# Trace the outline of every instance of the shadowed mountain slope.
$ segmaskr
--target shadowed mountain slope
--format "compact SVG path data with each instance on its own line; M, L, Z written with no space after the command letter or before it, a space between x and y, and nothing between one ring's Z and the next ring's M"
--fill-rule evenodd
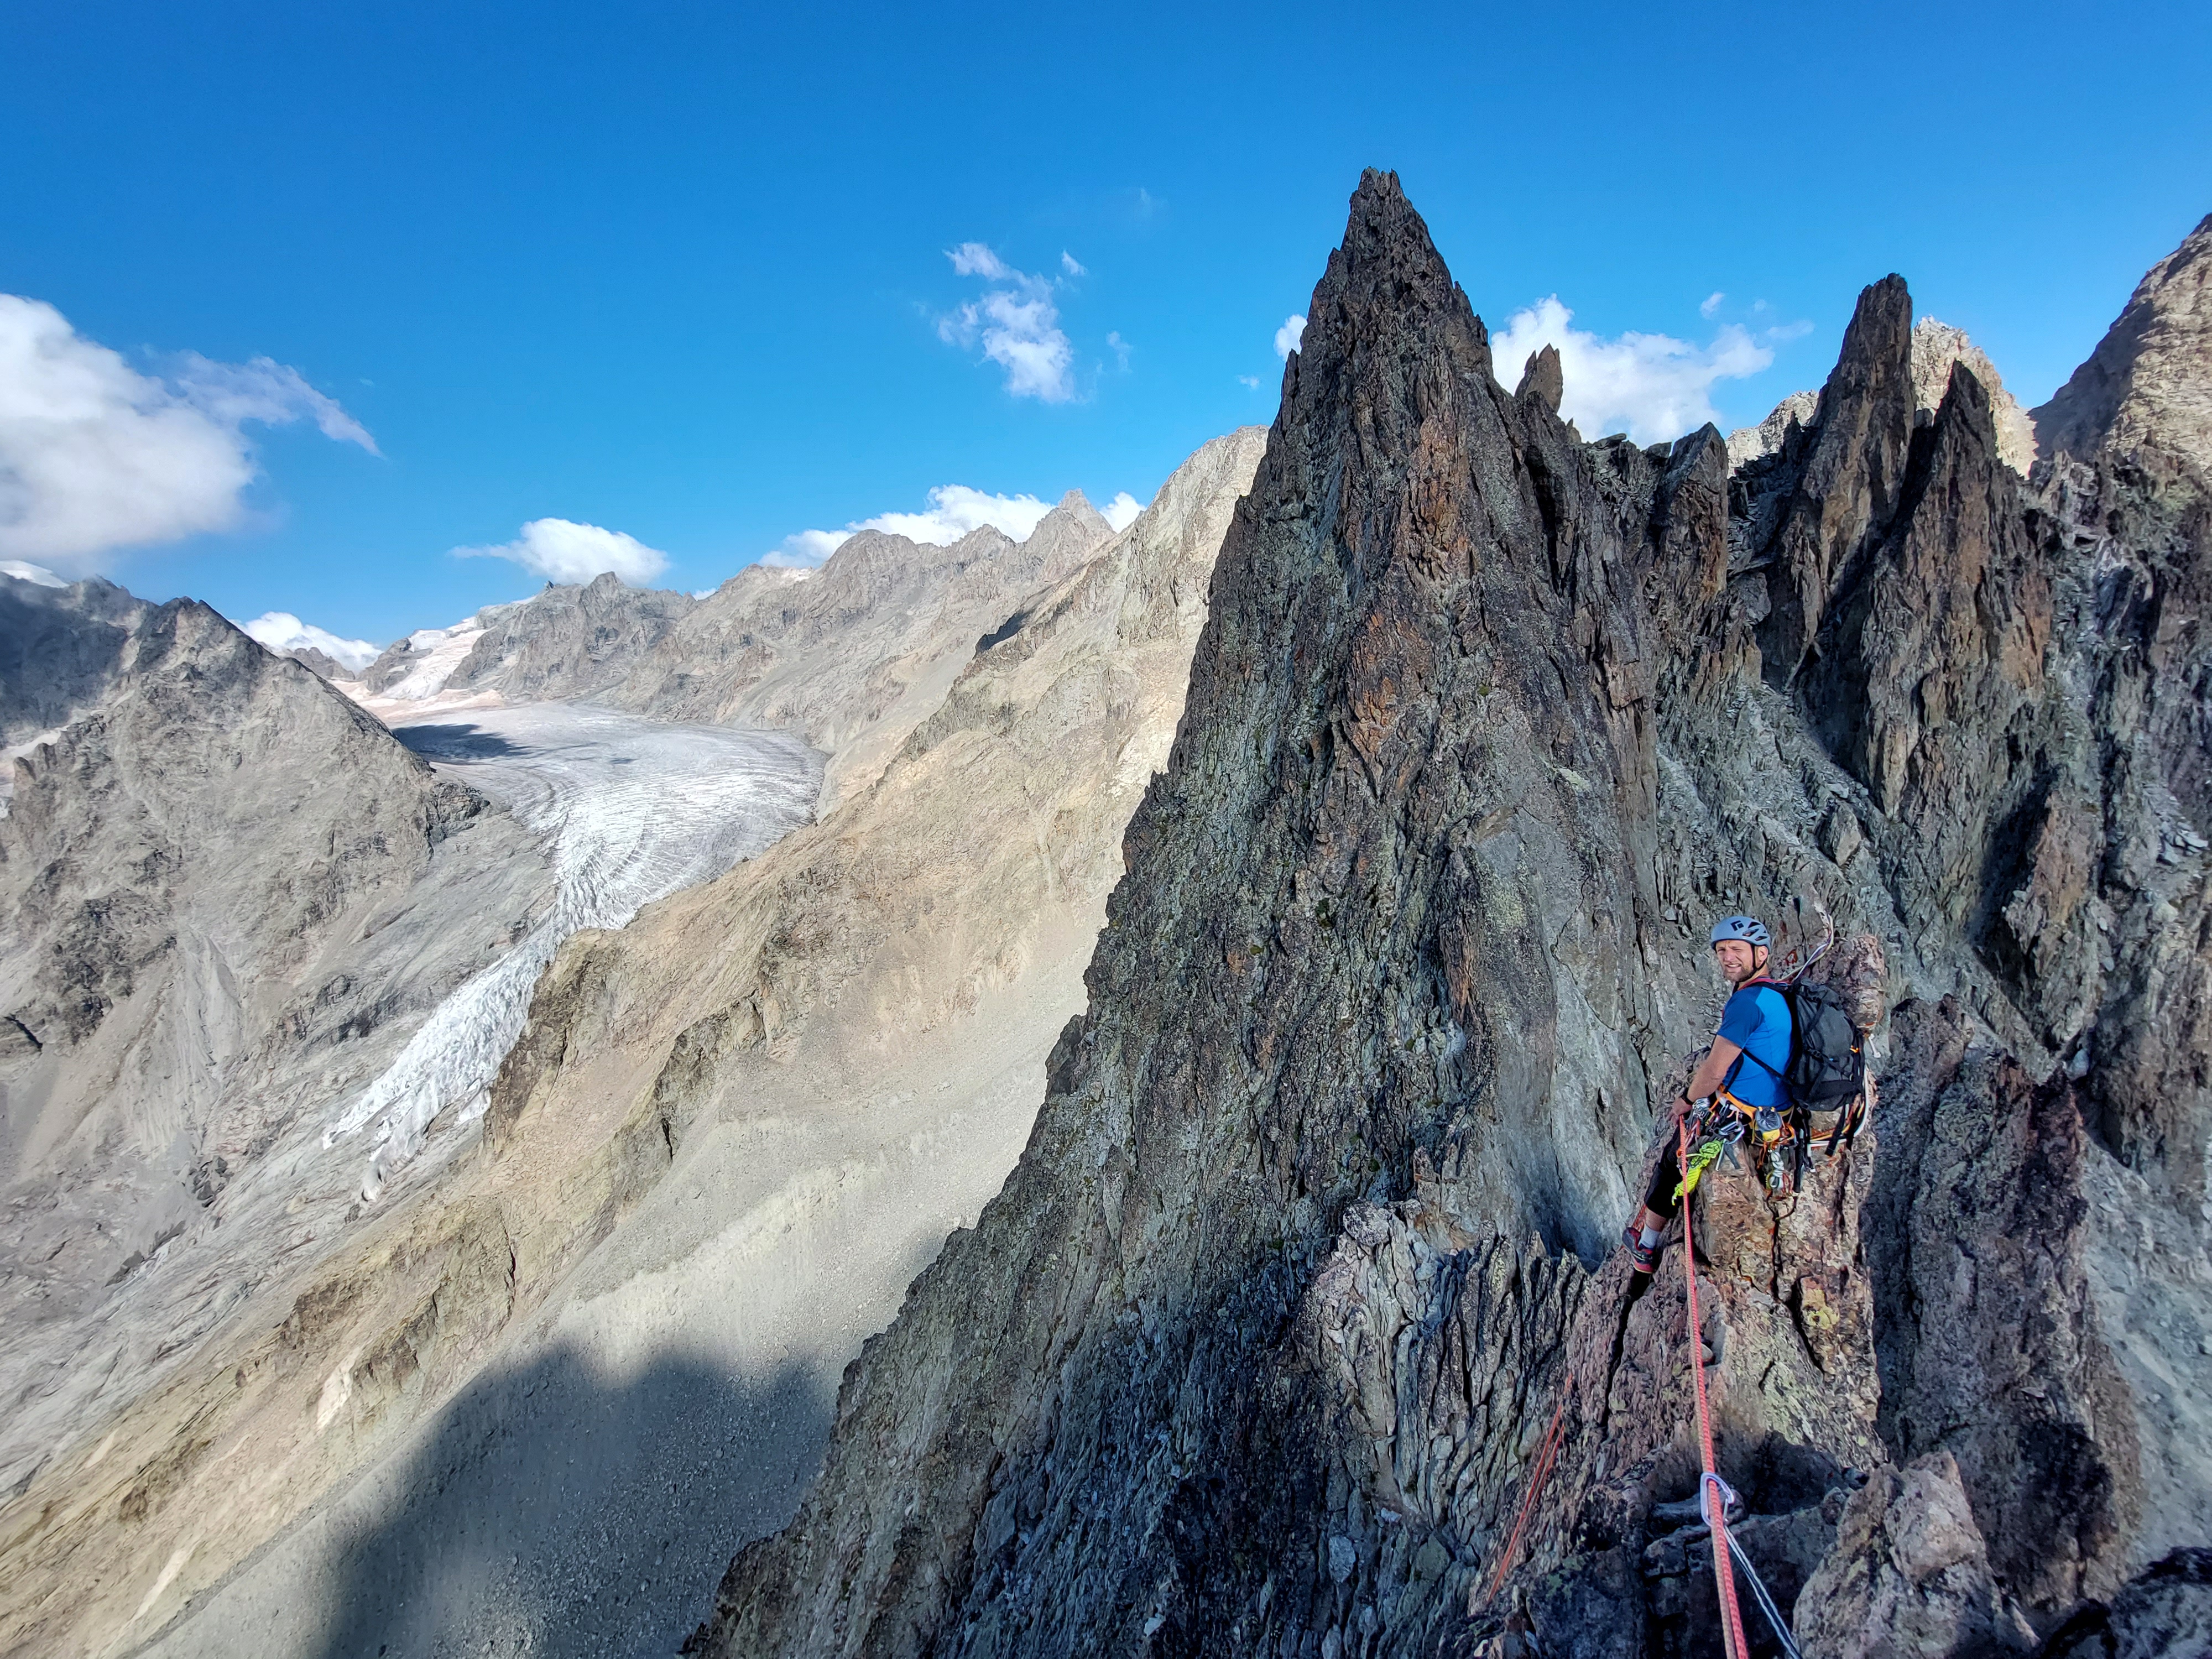
M0 574L0 748L15 748L63 726L100 701L122 670L131 639L147 605L118 586L98 578L57 587Z

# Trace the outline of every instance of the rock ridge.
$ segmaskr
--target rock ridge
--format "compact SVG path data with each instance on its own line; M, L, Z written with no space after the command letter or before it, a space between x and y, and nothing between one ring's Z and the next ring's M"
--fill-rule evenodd
M1639 1291L1611 1244L1663 1101L1713 1011L1697 917L1808 893L1846 929L1827 964L1879 1016L1884 1110L1792 1203L1723 1181L1700 1226L1724 1471L1752 1505L1745 1533L1778 1592L1837 1629L1950 1651L2033 1640L2138 1568L2145 1460L2212 1474L2154 1415L2134 1358L2115 1355L2086 1264L2103 1224L2084 1193L2116 1156L2143 1176L2166 1238L2197 1236L2205 1132L2203 977L2201 776L2188 750L2202 677L2205 501L2166 477L2077 469L2033 497L2003 457L1990 390L1959 362L1930 419L1917 418L1911 296L1894 276L1863 293L1814 419L1734 476L1717 431L1652 447L1581 442L1559 421L1534 364L1510 396L1493 379L1486 336L1392 174L1366 173L1313 300L1265 458L1221 551L1176 742L1128 829L1121 881L1022 1163L972 1231L958 1231L845 1377L825 1468L788 1529L738 1556L690 1651L714 1654L1468 1653L1498 1623L1480 1604L1537 1436L1573 1376L1566 1448L1522 1584L1548 1651L1685 1654L1703 1640L1697 1543L1662 1518L1693 1486L1679 1269Z

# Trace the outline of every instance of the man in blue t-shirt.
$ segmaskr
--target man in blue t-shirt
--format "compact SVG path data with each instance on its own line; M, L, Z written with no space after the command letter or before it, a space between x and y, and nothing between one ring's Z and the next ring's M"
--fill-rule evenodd
M1764 978L1771 939L1765 926L1751 916L1735 915L1716 925L1711 937L1716 963L1732 991L1711 1047L1685 1092L1674 1102L1668 1142L1637 1218L1624 1231L1623 1242L1637 1273L1652 1272L1662 1234L1678 1206L1679 1139L1674 1125L1690 1111L1693 1101L1718 1094L1731 1099L1748 1114L1764 1107L1787 1108L1790 1103L1782 1079L1788 1063L1792 1031L1790 1007L1778 985Z

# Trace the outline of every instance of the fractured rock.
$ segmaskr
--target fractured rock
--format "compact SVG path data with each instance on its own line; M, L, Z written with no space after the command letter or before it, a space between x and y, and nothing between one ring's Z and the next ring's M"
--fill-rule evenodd
M1696 1489L1690 1364L1707 1357L1719 1466L1798 1575L1826 1549L1829 1606L1883 1595L1881 1572L1959 1592L1929 1614L1931 1639L2003 1638L2118 1580L2141 1484L2079 1244L2086 1095L2186 1202L2204 1120L2193 1073L2152 1062L2143 1006L2201 963L2191 865L2126 863L2182 753L2156 736L2193 685L2194 621L2126 700L2077 696L2132 613L2092 599L2088 571L2117 564L2191 594L2203 556L2188 495L2068 473L2065 500L2031 505L2001 453L1987 388L1956 362L1934 417L1917 419L1910 295L1894 276L1865 291L1811 424L1733 475L1717 432L1652 448L1578 441L1547 404L1534 365L1512 397L1493 378L1486 337L1392 177L1369 173L1319 287L1260 475L1223 550L1176 750L1127 831L1127 869L1024 1161L972 1232L957 1234L846 1377L825 1469L789 1528L738 1555L692 1649L711 1653L1461 1652L1493 1631L1480 1594L1500 1566L1528 1595L1546 1650L1638 1655L1662 1595L1644 1572L1657 1510ZM1647 1287L1609 1250L1668 1080L1713 1017L1696 913L1771 906L1806 889L1882 943L1893 985L1982 1012L1988 1061L1958 1070L1964 1015L1917 1016L1876 1039L1899 1103L1793 1198L1718 1185L1702 1217L1701 1326L1690 1332L1679 1243ZM2152 888L2174 909L2177 979L2153 982L2037 939L2140 909ZM2157 570L2087 535L2094 501L2165 504ZM1517 1559L1502 1558L1536 1445L1564 1400L1565 1445ZM1884 1462L1895 1476L1827 1547L1829 1497ZM1885 968L1875 953L1845 971L1862 1000ZM2071 1048L2085 1085L2042 1082ZM2113 921L2119 961L2154 935Z

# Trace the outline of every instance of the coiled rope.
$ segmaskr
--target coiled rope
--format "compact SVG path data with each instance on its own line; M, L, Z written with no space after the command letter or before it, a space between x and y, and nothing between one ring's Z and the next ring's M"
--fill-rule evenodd
M1683 1259L1686 1278L1687 1330L1703 1470L1699 1488L1699 1510L1711 1532L1715 1574L1727 1659L1750 1659L1734 1581L1731 1557L1735 1547L1727 1531L1727 1502L1733 1495L1717 1471L1705 1377L1689 1204L1683 1204ZM1679 1125L1678 1167L1686 1169L1689 1153L1687 1124Z

